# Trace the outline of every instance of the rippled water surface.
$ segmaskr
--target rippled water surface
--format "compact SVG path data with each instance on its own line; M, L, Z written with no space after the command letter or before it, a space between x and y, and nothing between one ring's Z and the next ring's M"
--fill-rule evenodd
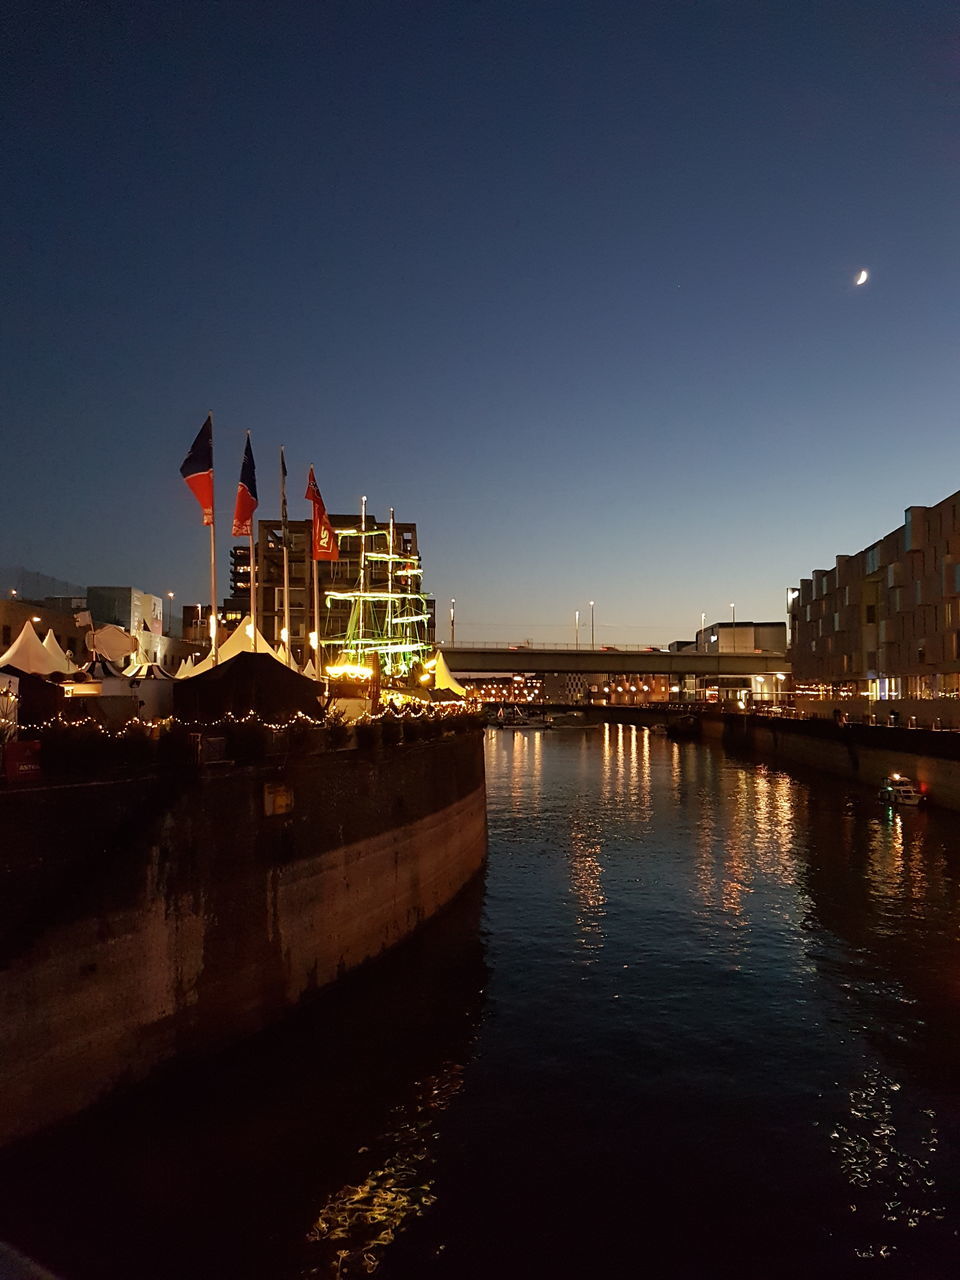
M701 744L677 744L629 726L593 730L490 732L487 743L490 849L483 899L470 895L417 946L338 995L321 1012L142 1103L32 1149L1 1170L14 1197L0 1213L1 1229L73 1280L120 1275L293 1278L372 1275L383 1277L719 1276L954 1277L960 1265L960 817L946 812L885 811L868 791L812 774L790 775Z

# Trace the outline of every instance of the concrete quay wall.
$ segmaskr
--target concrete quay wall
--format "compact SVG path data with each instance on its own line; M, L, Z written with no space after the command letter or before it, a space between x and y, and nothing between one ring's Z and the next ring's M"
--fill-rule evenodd
M931 803L945 808L960 810L960 734L886 726L838 725L826 720L781 720L773 717L731 714L707 715L701 720L702 737L722 740L725 745L754 752L772 760L819 769L878 788L884 778L894 771L905 774L925 790Z
M262 1029L310 994L398 942L452 899L480 870L487 850L482 733L472 731L373 751L339 751L178 781L156 778L90 785L34 788L0 796L6 844L0 859L6 889L0 919L0 1143L24 1136L88 1106L125 1082L136 1081L171 1059L208 1052Z

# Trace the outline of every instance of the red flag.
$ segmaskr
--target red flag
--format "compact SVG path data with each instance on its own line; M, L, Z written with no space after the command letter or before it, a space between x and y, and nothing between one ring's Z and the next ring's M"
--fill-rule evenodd
M313 467L310 466L307 489L305 496L313 505L312 545L312 560L320 560L335 561L339 559L339 550L336 536L327 515L323 500L317 485Z
M243 457L240 478L238 486L232 531L233 537L252 536L252 516L258 505L258 497L256 483L255 468L249 432L248 431Z
M214 492L212 430L212 416L208 415L207 419L197 435L180 469L181 474L202 507L204 525L214 525Z

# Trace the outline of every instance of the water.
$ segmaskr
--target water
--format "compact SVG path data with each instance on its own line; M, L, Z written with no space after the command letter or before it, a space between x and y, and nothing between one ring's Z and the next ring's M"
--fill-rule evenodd
M698 743L675 744L628 726L589 731L489 733L487 757L491 852L484 885L412 946L271 1035L11 1152L0 1163L0 1233L55 1267L66 1280L165 1276L273 1280L372 1275L388 1280L589 1275L953 1277L960 1265L960 863L952 813L882 810L871 792L818 775L787 774Z

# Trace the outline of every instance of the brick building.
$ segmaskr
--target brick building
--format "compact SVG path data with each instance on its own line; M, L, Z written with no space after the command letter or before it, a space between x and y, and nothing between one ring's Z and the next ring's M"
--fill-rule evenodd
M873 699L920 699L960 695L960 491L931 507L908 507L903 525L854 555L839 555L832 569L818 569L791 591L790 616L793 670L798 689L803 685L826 696L865 695Z

